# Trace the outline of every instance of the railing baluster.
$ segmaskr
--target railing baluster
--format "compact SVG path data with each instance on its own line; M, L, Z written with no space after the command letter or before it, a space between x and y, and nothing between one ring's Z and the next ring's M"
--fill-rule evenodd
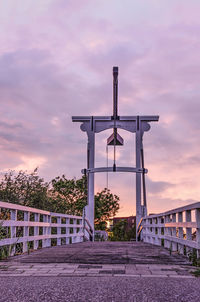
M61 227L57 227L57 235L58 235L57 241L57 245L61 245L61 237L60 239L59 235L61 235ZM61 217L57 217L57 224L61 224Z
M76 243L76 234L77 236L76 231L77 231L76 227L73 227L73 232L72 243ZM77 221L77 219L73 219L73 226L76 225Z
M200 202L178 208L164 213L156 214L144 217L142 222L143 230L142 228L141 238L143 238L143 241L155 244L161 244L164 240L164 247L172 250L173 251L177 251L181 254L184 254L184 246L186 249L187 255L193 248L197 250L197 256L200 257ZM192 221L192 217L191 212L195 210L195 221ZM186 228L186 236L184 236L183 228ZM185 221L183 221L183 213L185 213ZM155 232L155 228L157 228L157 232ZM162 229L164 229L164 235L162 230ZM158 223L156 225L156 219Z
M164 235L165 237L170 236L171 236L171 231L169 227L165 227L164 230ZM169 249L171 245L170 240L165 239L164 242L164 247L168 248ZM170 215L166 215L164 219L165 219L165 223L171 222L170 221Z
M186 239L191 241L192 239L192 228L190 227L186 227ZM186 210L186 222L191 222L191 210ZM186 251L187 253L191 252L191 248L187 246L186 247Z
M197 225L196 232L196 236L197 252L197 258L199 258L200 256L200 209L196 209L195 212L195 217Z
M23 229L23 236L25 240L24 242L23 240L23 253L28 251L28 244L29 230L29 226L24 226ZM30 212L24 212L24 221L28 223L30 219Z
M47 247L50 247L51 245L51 237L50 239L51 235L51 215L47 215L47 221L49 225L47 228L47 233L48 237L47 242Z
M174 238L172 240L171 247L172 245L172 251L177 251L177 243L173 241ZM172 237L175 237L176 237L176 227L172 227ZM176 213L173 213L172 216L172 222L175 222L176 224Z
M70 227L68 226L70 221L69 220L71 219L67 218L66 219L66 227L65 225L66 231L66 244L69 244L70 242L69 233L70 235Z
M28 243L33 241L33 247L35 250L39 248L39 241L42 240L42 248L49 247L51 246L52 237L57 240L57 245L62 244L62 238L66 239L66 244L78 242L82 242L84 237L83 230L83 218L79 216L56 213L19 205L0 201L0 209L8 209L10 212L9 219L1 221L0 222L5 228L10 228L10 239L9 236L9 231L7 234L7 238L0 239L0 246L10 246L9 254L14 256L17 242L23 243L23 252L28 252ZM85 219L86 223L85 234L86 234L85 239L89 240L93 240L93 232L92 228L87 219ZM24 219L17 222L17 211L24 212ZM17 237L16 231L17 227L23 228L23 237ZM51 234L51 232L53 227L57 228L57 234ZM56 218L57 222L52 224L52 218ZM33 233L29 234L29 228L33 229ZM66 230L65 234L62 233L62 228ZM30 214L35 218L30 220ZM61 223L63 218L66 223ZM40 222L40 217L44 218ZM42 228L42 234L39 232ZM70 220L74 221L70 224ZM77 228L79 230L77 233ZM72 229L72 232L69 230Z
M13 221L17 221L17 210L13 209L12 208L10 212L11 220ZM11 232L10 231L11 235L11 239L16 238L16 226L11 226L10 228ZM10 253L12 257L15 254L16 250L16 245L14 244L11 245L11 249Z
M178 251L180 254L184 254L184 248L183 244L179 243L178 244ZM179 227L178 230L178 235L180 239L183 239L183 227ZM178 212L178 222L181 223L183 222L183 212Z
M34 226L34 236L38 237L39 235L39 226ZM39 244L39 240L37 239L35 240L34 241L34 249L38 249ZM34 213L34 220L35 222L39 222L39 214L38 213Z
M43 239L42 240L42 248L47 247L47 238ZM47 227L45 226L42 227L43 236L45 236L46 238L47 232ZM47 215L43 215L43 223L47 223Z

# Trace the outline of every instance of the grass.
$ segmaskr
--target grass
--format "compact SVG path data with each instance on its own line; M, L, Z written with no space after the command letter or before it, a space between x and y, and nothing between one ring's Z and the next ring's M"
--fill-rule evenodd
M190 273L196 277L200 277L200 269L196 269L198 270L192 272Z

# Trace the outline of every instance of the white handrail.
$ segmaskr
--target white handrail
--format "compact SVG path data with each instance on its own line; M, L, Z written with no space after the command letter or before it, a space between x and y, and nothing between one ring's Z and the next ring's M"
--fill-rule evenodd
M200 246L200 202L192 204L177 208L163 213L155 214L143 217L142 226L141 239L145 242L157 245L163 245L167 248L174 252L178 252L181 254L188 254L193 248L197 250L197 255L199 258Z
M83 226L83 218L80 216L70 215L59 213L55 213L34 208L0 201L0 226L1 230L4 230L4 234L3 238L0 238L0 248L4 246L9 246L11 255L15 254L17 244L23 244L22 252L27 252L29 248L29 242L33 249L48 247L52 246L52 240L54 241L54 245L59 245L79 242L83 242L84 237ZM7 210L7 216L4 220L3 213ZM18 236L17 231L19 227L22 231ZM90 226L86 231L91 234ZM20 221L17 214L20 210Z

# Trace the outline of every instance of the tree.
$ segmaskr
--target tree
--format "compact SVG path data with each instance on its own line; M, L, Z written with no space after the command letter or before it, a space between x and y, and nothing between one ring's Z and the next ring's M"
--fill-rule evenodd
M25 171L20 171L17 173L14 171L10 171L4 175L0 181L0 201L15 203L40 209L72 215L76 215L81 216L83 212L83 208L87 205L87 183L85 175L80 179L67 179L64 175L56 177L49 184L37 175L39 169L35 169L32 173L29 174ZM101 230L106 230L106 221L115 215L119 209L119 197L113 194L106 188L95 195L95 228Z
M63 177L57 177L51 181L51 185L52 187L50 191L49 192L49 196L51 200L50 202L51 204L51 211L65 213L73 215L82 215L83 209L84 207L87 203L86 187L85 183L86 181L84 175L81 179L75 180L77 179L69 179L71 180L66 179L65 175L61 176Z
M0 181L0 200L6 202L17 203L26 206L35 207L41 209L43 209L48 206L48 198L47 194L49 186L50 185L37 175L38 169L36 168L33 172L29 174L25 171L20 171L17 173L14 171L10 171L4 174L4 175Z
M101 230L105 230L106 228L106 221L110 218L115 216L119 209L119 198L118 196L111 193L109 189L105 188L103 188L105 189L95 195L95 229Z
M128 225L126 220L124 219L122 219L116 223L113 227L111 235L111 241L129 241L136 238L136 226L135 224L132 228L128 228Z
M87 182L85 176L78 180L74 179L68 180L64 175L61 177L57 177L52 180L52 185L51 196L53 208L53 211L65 213L75 215L82 215L83 209L87 203ZM99 230L106 230L106 221L115 215L119 209L119 198L117 195L113 195L109 190L105 188L105 189L95 195L95 228Z
M125 220L120 220L120 221L116 223L113 227L112 234L113 232L111 240L114 241L126 241L126 233L127 221Z

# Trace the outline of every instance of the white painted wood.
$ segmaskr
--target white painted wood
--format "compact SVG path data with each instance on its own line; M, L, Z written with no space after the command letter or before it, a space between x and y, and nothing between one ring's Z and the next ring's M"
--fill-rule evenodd
M34 226L34 234L35 238L39 235L39 227L41 226L39 222L39 217L40 219L39 213L35 213L34 216L34 221L35 219ZM34 249L38 249L39 243L39 241L35 239L34 241Z
M57 245L61 245L61 221L61 217L57 217L57 224L60 224L59 228L58 226L57 229Z
M16 237L16 226L15 224L17 220L17 210L15 209L11 209L11 219L13 223L13 227L12 225L10 229L11 231L11 239ZM11 250L10 252L11 256L15 254L16 249L15 245L13 246L11 246ZM3 221L1 221L3 226L4 226L4 225Z
M185 253L184 252L184 247L186 247L186 252L190 252L193 248L197 250L198 256L200 251L200 202L192 204L162 213L157 214L144 217L142 223L142 238L144 242L148 242L154 244L161 244L161 240L164 240L164 246L169 249L172 249L172 251L177 251L181 254ZM195 209L195 221L191 221L192 219L191 211ZM186 236L184 236L183 232L183 228L186 228ZM164 235L161 234L161 228L165 229L164 230ZM184 214L186 218L184 222L183 220ZM164 217L164 220L162 224L162 217ZM192 235L192 229L194 229L194 233ZM195 238L195 232L196 234L196 241ZM156 228L158 230L156 233ZM178 219L178 221L175 220Z
M28 226L24 226L23 229L23 237L24 237L28 238L29 236L29 228ZM23 253L28 251L28 240L26 241L24 241L23 244ZM30 217L30 212L24 212L24 221L29 221Z
M0 240L0 246L4 246L6 245L10 246L10 255L15 255L15 246L18 242L23 244L23 252L27 252L29 247L29 242L33 242L33 248L38 250L39 244L39 240L42 240L42 246L43 248L51 246L51 239L57 239L57 245L62 245L62 238L66 239L66 244L69 244L71 239L71 243L82 242L84 237L83 226L83 218L79 216L73 215L68 215L60 213L54 213L33 208L10 203L0 202L0 209L2 208L10 210L10 220L0 220L1 225L10 228L11 232L11 238L5 238ZM88 239L93 235L92 228L89 222L85 221L88 227L85 231L88 235ZM23 232L22 237L16 237L16 227L23 227ZM17 212L18 210L23 212L24 216L24 221L17 221ZM29 237L29 228L33 226L33 235ZM57 234L51 234L52 227L57 229ZM34 221L30 221L30 213L34 214ZM67 234L61 234L61 228L65 228ZM52 217L55 217L57 221L56 223L52 223ZM39 228L42 228L42 235L39 235ZM44 221L40 222L40 214L43 218ZM73 232L71 235L69 229L72 228ZM62 218L65 218L65 223L62 223ZM73 223L70 223L70 219L72 219Z

